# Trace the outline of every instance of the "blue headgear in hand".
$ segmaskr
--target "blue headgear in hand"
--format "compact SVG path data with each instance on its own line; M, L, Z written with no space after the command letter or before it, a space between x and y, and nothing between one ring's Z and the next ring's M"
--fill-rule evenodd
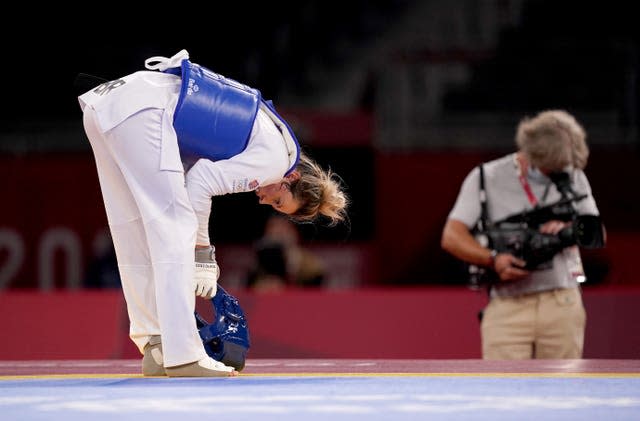
M195 312L197 326L207 354L214 359L234 368L240 372L244 367L247 352L250 346L248 327L246 317L237 299L225 291L219 284L216 295L211 299L215 314L213 322L209 324L205 319Z

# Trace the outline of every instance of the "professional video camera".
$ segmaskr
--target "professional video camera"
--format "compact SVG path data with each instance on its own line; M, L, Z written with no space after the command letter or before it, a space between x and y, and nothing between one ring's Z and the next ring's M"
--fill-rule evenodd
M563 172L549 174L551 179L562 196L557 202L513 215L496 222L484 221L483 228L475 233L477 239L487 247L500 252L510 253L526 262L525 270L535 270L550 267L551 261L556 254L565 248L573 245L577 245L584 248L599 248L604 246L605 240L604 229L599 216L595 215L578 215L572 203L585 199L588 195L577 195L571 187L568 173ZM495 278L495 274L487 273L486 269L470 266L470 286L474 288L490 282L490 278ZM572 223L556 234L544 234L539 231L540 226L551 220L556 220Z
M500 252L507 252L526 261L525 269L529 270L540 269L546 263L550 262L555 255L564 248L575 245L585 248L598 248L604 246L604 237L600 217L595 215L576 215L569 219L559 219L573 222L556 234L543 234L538 231L539 226L546 220L536 225L525 222L516 223L508 222L501 222L488 229L486 233L488 237L490 247ZM541 218L536 214L537 208L522 215L523 218L529 217L532 219ZM544 208L540 208L544 212L548 210Z

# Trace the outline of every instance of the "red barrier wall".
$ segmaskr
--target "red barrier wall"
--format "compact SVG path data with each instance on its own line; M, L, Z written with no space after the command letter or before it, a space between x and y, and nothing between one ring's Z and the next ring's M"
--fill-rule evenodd
M126 336L129 322L121 290L63 292L48 293L20 290L0 294L0 335L2 342L0 349L0 359L98 359L121 358L122 350L129 346Z
M361 358L463 359L480 357L480 340L476 312L487 303L484 294L471 292L465 288L434 288L374 288L333 291L290 290L279 293L258 293L247 291L231 291L240 301L248 317L252 344L249 356L255 358ZM119 290L98 292L85 291L47 293L20 291L0 294L0 335L3 343L0 349L0 360L49 359L101 359L138 357L137 351L127 337L128 323L123 299ZM640 337L636 332L640 317L637 307L640 302L640 287L619 287L585 287L584 296L588 317L584 358L640 358ZM198 311L210 320L212 310L209 302L198 299Z

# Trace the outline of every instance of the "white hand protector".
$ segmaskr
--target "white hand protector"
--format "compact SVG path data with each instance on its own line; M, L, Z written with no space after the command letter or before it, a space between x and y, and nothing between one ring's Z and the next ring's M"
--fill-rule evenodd
M217 282L220 272L219 267L215 259L215 249L212 245L206 248L197 248L195 251L195 272L194 276L195 294L206 299L212 298L217 293Z

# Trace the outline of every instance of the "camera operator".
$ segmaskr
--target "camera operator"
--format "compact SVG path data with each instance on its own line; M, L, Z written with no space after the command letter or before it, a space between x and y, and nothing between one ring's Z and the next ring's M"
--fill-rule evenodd
M492 276L487 286L490 299L481 316L482 355L484 359L527 359L534 358L557 359L582 357L586 317L579 285L585 278L577 242L553 250L548 260L533 267L526 260L527 256L510 249L496 249L491 241L483 241L477 236L479 223L491 224L565 200L568 190L581 199L570 202L569 208L577 215L600 215L584 171L589 153L585 131L572 115L562 110L543 111L532 118L524 118L518 125L516 135L517 151L474 168L466 177L443 230L441 242L443 249L472 267L480 267ZM576 219L551 216L552 219L541 221L533 227L536 233L546 234L550 238L561 237ZM558 175L564 175L565 185L557 183Z

